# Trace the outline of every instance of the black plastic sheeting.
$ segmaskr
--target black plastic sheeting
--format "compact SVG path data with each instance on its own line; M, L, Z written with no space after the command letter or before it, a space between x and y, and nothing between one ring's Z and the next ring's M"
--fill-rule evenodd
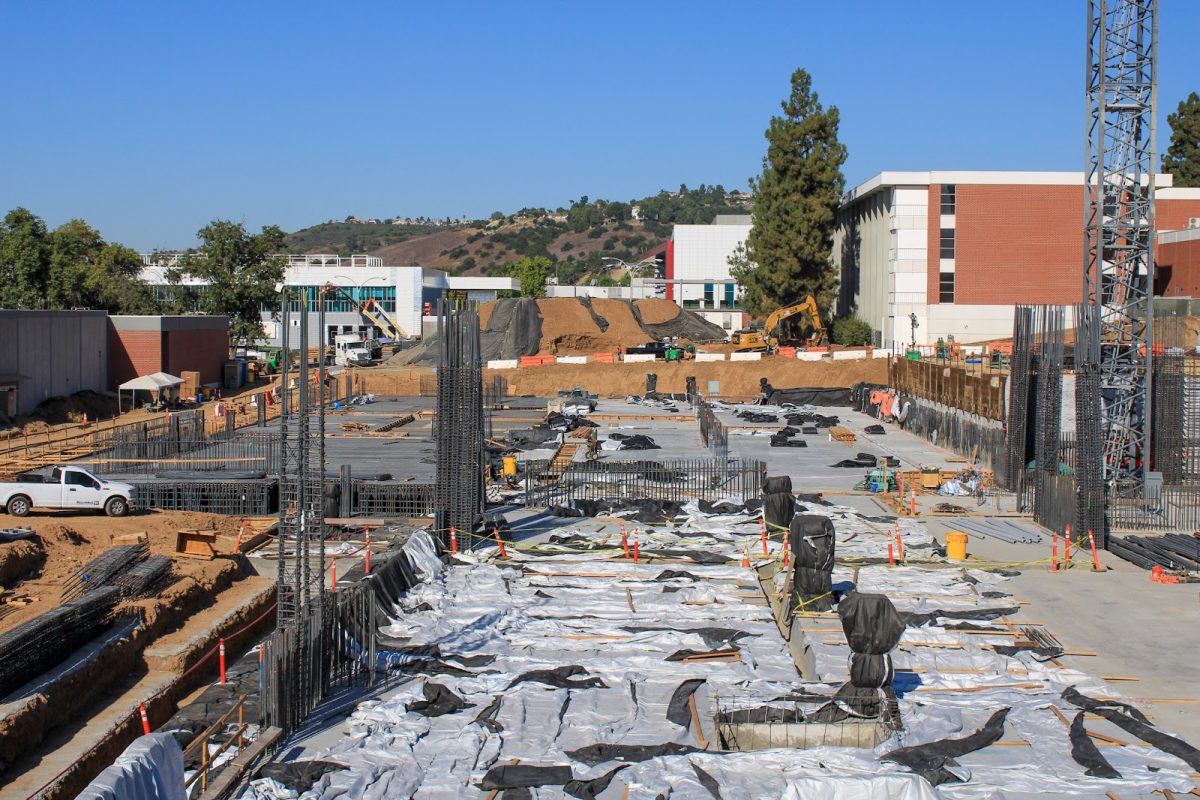
M965 778L949 769L959 765L955 759L993 744L1002 737L1006 717L1010 709L1006 707L996 711L978 731L960 739L945 739L895 750L885 755L882 760L897 763L922 776L933 786L951 782L961 782Z
M525 787L536 787L548 785L562 785L574 779L569 765L560 765L544 766L516 764L494 766L486 773L481 782L481 788L485 790L502 790Z
M1072 721L1069 731L1072 759L1085 768L1085 775L1106 779L1118 779L1123 776L1105 759L1084 727L1084 711L1079 711Z
M1073 705L1086 711L1097 714L1138 738L1162 751L1178 758L1186 763L1195 771L1200 770L1200 751L1182 740L1162 732L1152 725L1142 712L1131 706L1114 701L1090 698L1080 693L1073 687L1068 687L1062 694L1062 698Z
M690 700L701 685L705 683L704 678L686 680L679 685L673 693L668 705L666 717L669 721L690 730L692 719L690 708Z
M676 743L668 743L648 745L598 743L564 753L571 759L592 766L612 761L619 761L631 763L640 762L664 756L683 755L701 751L694 746Z
M852 652L849 674L850 682L839 690L836 703L858 716L877 718L884 710L883 701L893 699L891 688L894 672L889 654L898 643L906 627L901 617L889 599L884 595L852 591L838 603L838 612L847 642Z
M275 780L287 789L297 792L307 792L327 773L348 769L343 765L328 761L316 760L307 761L271 762L263 765L258 772L258 777Z
M469 707L473 707L473 704L468 703L443 684L427 681L422 686L424 700L414 702L408 706L408 710L429 717L435 717L456 712Z
M789 547L794 558L794 591L798 606L807 611L829 611L833 606L831 574L835 555L835 531L832 520L826 516L811 514L797 514L792 519L789 528Z
M595 800L599 794L605 791L619 772L625 769L630 765L621 765L592 780L571 780L564 784L563 788L566 795L584 800Z
M696 776L701 785L717 800L723 800L720 790L719 783L708 773L694 763L691 765Z
M509 684L508 688L526 682L534 682L558 688L574 689L599 688L607 688L606 684L598 677L591 677L575 680L575 676L590 674L580 665L568 665L551 669L532 670L521 674Z
M837 388L803 387L804 388L776 389L770 395L767 401L768 405L781 405L788 403L795 405L808 405L824 407L840 406L845 407L851 406L851 388Z

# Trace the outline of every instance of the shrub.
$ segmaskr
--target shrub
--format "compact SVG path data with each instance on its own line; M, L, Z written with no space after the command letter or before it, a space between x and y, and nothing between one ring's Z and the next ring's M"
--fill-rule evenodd
M868 344L873 339L873 333L869 324L855 316L851 316L838 319L833 324L832 336L834 343L849 346L859 346Z

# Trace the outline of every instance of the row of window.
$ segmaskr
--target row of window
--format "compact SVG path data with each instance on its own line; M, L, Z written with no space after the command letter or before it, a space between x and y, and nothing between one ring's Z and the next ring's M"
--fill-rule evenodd
M955 299L955 272L939 272L939 289L938 294L940 303L953 303ZM945 215L956 215L956 186L952 184L942 184L940 188L940 214ZM941 259L954 259L956 251L955 228L941 228L939 254Z
M356 311L355 304L372 300L379 304L386 312L392 313L396 312L396 290L394 286L352 286L350 287L341 287L342 291L326 293L325 298L325 312L330 313L344 313ZM316 312L321 287L313 286L293 287L296 292L307 290L309 312ZM292 311L299 311L300 303L296 301L291 304Z

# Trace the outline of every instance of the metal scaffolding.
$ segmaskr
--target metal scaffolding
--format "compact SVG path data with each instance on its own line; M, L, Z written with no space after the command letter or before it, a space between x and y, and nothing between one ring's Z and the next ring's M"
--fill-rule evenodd
M1149 454L1151 315L1153 271L1157 0L1088 0L1087 83L1088 118L1086 132L1084 307L1079 329L1077 360L1083 385L1098 384L1096 401L1080 397L1080 423L1095 413L1097 424L1080 426L1080 479L1086 483L1100 481L1109 496L1130 496L1142 493Z
M283 405L280 421L280 459L278 562L278 626L282 627L301 616L321 613L324 565L325 385L326 379L324 348L318 344L315 373L310 365L311 357L308 336L308 292L307 288L300 293L299 314L298 369L292 370L290 335L292 309L286 293L282 306L282 357L281 382L285 390L295 383L296 403ZM324 331L324 303L318 303L318 331Z
M477 309L453 307L444 297L439 303L438 314L439 360L437 374L437 393L434 438L436 445L436 497L435 526L440 536L446 539L449 527L470 531L481 517L484 506L484 400L478 314Z

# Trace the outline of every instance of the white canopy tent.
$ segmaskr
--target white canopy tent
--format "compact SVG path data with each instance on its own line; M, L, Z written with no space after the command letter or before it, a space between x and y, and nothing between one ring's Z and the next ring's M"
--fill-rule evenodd
M138 377L125 382L118 387L118 396L119 410L121 410L121 397L123 392L127 391L131 392L131 402L133 402L137 391L145 391L154 393L162 400L164 396L164 390L169 390L184 384L184 379L162 372L157 372L147 375Z

